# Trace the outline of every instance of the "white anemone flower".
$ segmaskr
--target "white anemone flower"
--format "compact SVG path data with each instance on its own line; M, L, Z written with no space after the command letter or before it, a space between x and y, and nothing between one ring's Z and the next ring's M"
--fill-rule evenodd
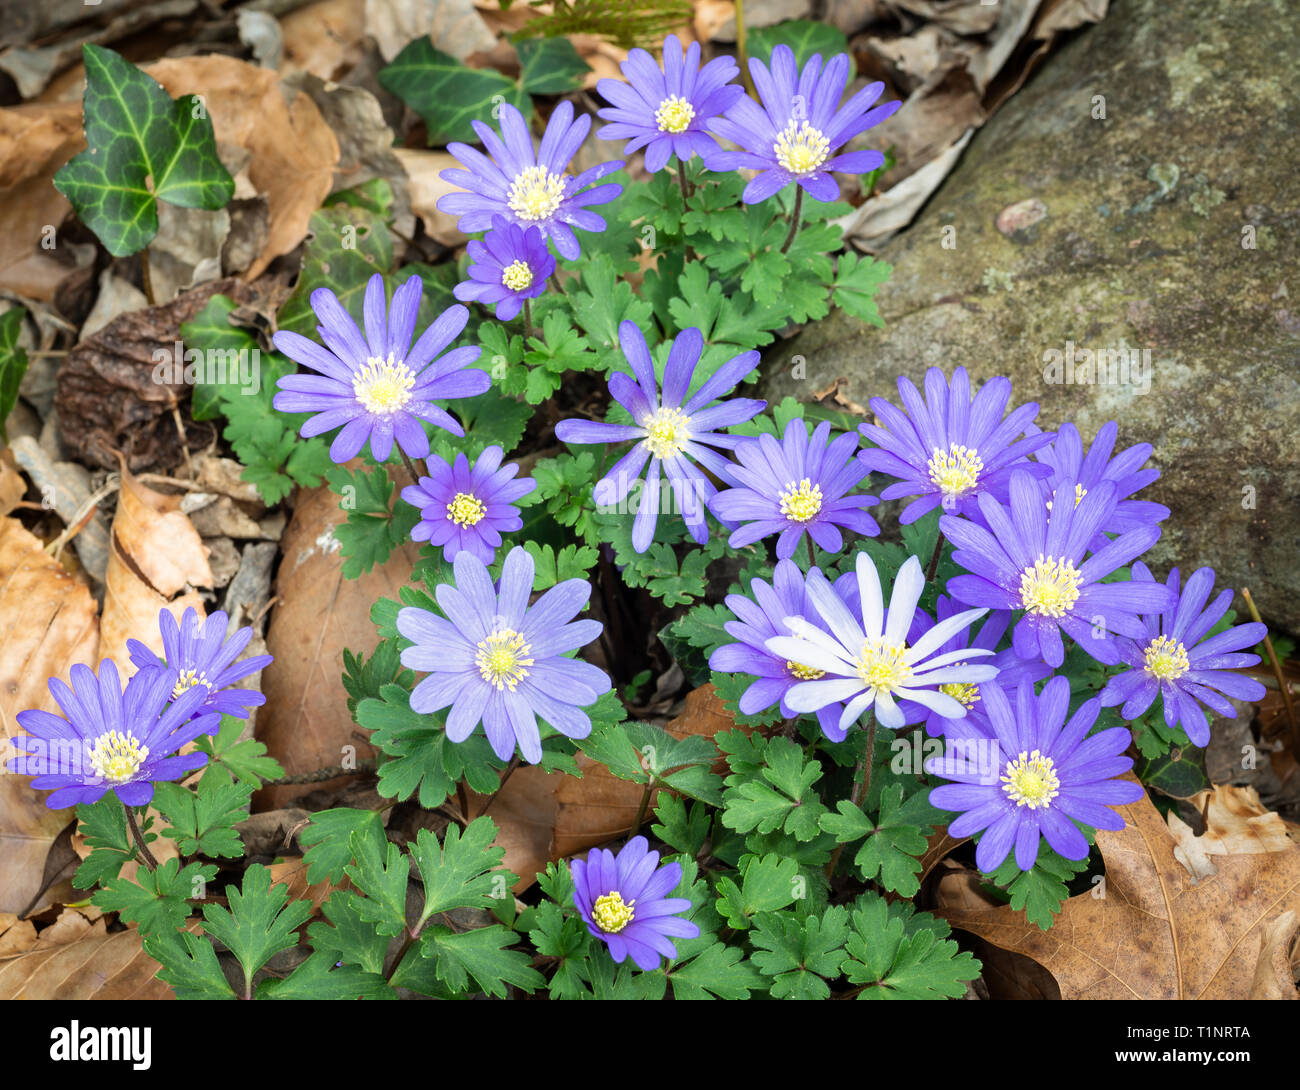
M943 689L995 679L999 669L991 664L970 663L973 658L993 655L991 650L970 647L935 655L938 648L989 611L982 608L964 611L932 626L910 647L906 641L925 582L919 559L913 555L900 568L886 612L879 576L870 556L861 551L856 558L856 574L861 606L861 619L854 616L819 569L810 570L806 583L808 598L831 630L827 634L800 616L783 619L792 636L774 636L765 641L768 651L821 673L821 677L794 685L785 696L789 708L800 713L813 712L839 700L846 703L838 725L843 731L873 705L879 725L892 729L902 728L907 720L897 701L908 700L945 716L963 718L967 707Z

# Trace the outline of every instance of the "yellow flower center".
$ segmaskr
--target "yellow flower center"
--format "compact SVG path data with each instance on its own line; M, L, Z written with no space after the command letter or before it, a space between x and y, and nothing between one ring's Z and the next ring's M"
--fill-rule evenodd
M976 684L954 682L940 685L938 690L956 700L969 710L980 700L979 688Z
M485 515L486 511L485 505L474 495L466 493L457 493L453 499L446 507L446 518L463 527L476 525Z
M1186 650L1182 643L1167 636L1162 635L1151 642L1144 651L1145 668L1152 676L1161 680L1174 680L1180 677L1191 668Z
M818 514L822 506L823 496L820 486L813 484L809 478L803 478L797 485L791 482L786 485L786 489L779 497L781 514L791 521L806 523Z
M1045 808L1059 795L1060 781L1051 758L1041 755L1037 749L1031 752L1021 752L1016 760L1008 762L1001 780L1004 793L1019 806L1027 806L1032 810Z
M625 903L617 890L597 898L592 910L593 921L604 933L617 933L626 928L634 919L634 899Z
M641 424L647 431L646 445L655 457L662 459L678 455L690 439L689 418L678 409L668 408L660 408L654 413L646 417Z
M533 281L533 273L528 264L521 260L517 260L503 269L502 278L502 284L512 291L519 292L529 288Z
M93 771L100 777L114 783L123 783L130 780L136 775L149 754L148 748L140 744L128 729L123 735L114 730L97 738L90 754L90 761Z
M984 467L975 449L958 444L951 444L947 454L936 447L928 464L929 476L934 485L948 497L958 497L975 486Z
M1080 484L1075 484L1075 507L1077 508L1083 497L1087 494L1087 490ZM1049 499L1046 503L1046 508L1050 513L1053 505L1052 500Z
M386 358L372 357L353 375L353 393L367 411L380 415L390 415L402 409L410 399L410 392L415 383L415 375L404 362L396 360L391 352Z
M172 693L171 699L176 700L185 692L197 685L201 685L210 690L211 686L204 673L189 669L180 672L178 679Z
M791 119L787 126L778 136L773 146L774 155L782 168L793 175L804 175L816 170L828 159L830 144L825 135L806 121L799 123Z
M887 694L904 685L914 672L904 660L906 647L868 639L864 644L856 664L858 676L866 686Z
M564 196L566 181L565 176L552 173L545 167L539 165L526 168L515 177L507 196L508 207L521 219L535 221L548 219L556 213Z
M534 665L530 647L519 632L506 628L502 628L490 634L477 644L475 663L479 670L481 677L499 691L508 688L513 691L519 681L528 676L528 668Z
M1080 594L1081 574L1067 559L1044 558L1040 556L1033 566L1022 571L1020 592L1023 609L1038 615L1058 618L1064 616L1072 609Z
M695 110L691 103L679 96L673 95L663 100L657 109L655 116L659 130L663 132L680 133L686 130L695 117Z
M817 680L824 676L825 671L799 663L787 660L786 667L792 675L802 680Z

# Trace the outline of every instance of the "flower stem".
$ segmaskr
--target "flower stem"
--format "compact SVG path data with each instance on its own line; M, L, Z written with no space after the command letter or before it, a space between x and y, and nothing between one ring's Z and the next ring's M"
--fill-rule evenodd
M926 581L928 582L934 579L940 559L945 539L944 535L941 531L937 538L934 550L928 565L926 575Z
M567 293L560 280L557 273L553 273L550 278L550 283L557 293L562 297L567 298Z
M683 198L684 205L688 202L693 192L693 188L686 177L686 164L679 159L677 161L677 170L676 172L679 185Z
M536 330L532 323L531 306L531 300L526 298L523 301L523 312L525 336L526 340L533 339L536 335Z
M518 754L515 754L501 777L497 790L487 800L478 816L484 816L500 794L507 782L521 763Z
M129 829L145 864L149 871L156 871L158 863L148 848L131 807L123 803L124 810Z
M786 238L779 252L783 254L788 252L798 232L801 216L803 190L801 186L796 185L796 197L790 220L790 228Z
M854 806L860 806L862 800L866 795L871 782L876 732L876 719L873 712L869 726L865 755L855 768L854 783L851 793L851 801ZM828 879L832 879L837 864L844 848L844 843L837 845L826 867L825 873Z
M410 477L412 484L418 486L420 477L420 473L417 469L416 465L399 444L397 448L407 472Z
M1290 690L1279 660L1267 632L1262 640L1276 679L1289 723L1291 735L1290 747L1293 754L1300 760L1300 727L1297 723L1296 713L1291 698ZM1257 623L1263 623L1260 615L1248 588L1242 587L1241 593L1253 621Z
M148 247L146 246L140 252L142 286L148 303L151 307L156 306L157 302L153 287Z
M734 6L735 10L737 60L740 70L741 77L747 93L752 96L755 92L748 64L747 41L747 35L744 12L744 0L735 0Z
M654 785L654 776L650 774L642 795L634 822L629 832L629 838L637 835L644 820Z
M467 789L463 777L457 784L457 797L464 824L468 824L471 819Z

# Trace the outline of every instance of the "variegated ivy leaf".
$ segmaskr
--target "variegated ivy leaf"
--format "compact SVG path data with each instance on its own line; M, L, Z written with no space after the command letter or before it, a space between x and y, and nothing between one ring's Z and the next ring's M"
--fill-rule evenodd
M87 82L83 101L84 127L88 147L56 173L53 184L71 202L78 215L114 256L128 256L144 248L158 231L158 199L185 208L217 209L225 206L234 192L234 181L218 158L212 124L198 95L183 95L174 101L156 81L112 51L89 43L82 46Z

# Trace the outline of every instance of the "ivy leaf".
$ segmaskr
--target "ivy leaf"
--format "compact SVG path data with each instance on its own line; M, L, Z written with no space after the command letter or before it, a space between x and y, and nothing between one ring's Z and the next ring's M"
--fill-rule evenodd
M234 192L234 181L218 158L212 124L199 97L187 94L173 101L159 83L111 50L85 42L82 52L87 82L82 105L87 148L58 171L52 182L72 204L79 217L117 258L143 249L158 232L158 199L185 208L219 209L225 206Z
M583 74L591 70L590 66L582 60L572 42L566 37L527 38L517 43L516 49L521 71L519 83L522 89L530 95L558 95L581 89Z
M228 948L243 970L246 996L252 996L252 978L274 954L296 945L296 929L310 917L312 910L311 902L296 899L289 902L288 888L282 882L272 885L270 872L264 865L256 864L246 869L240 889L227 889L229 909L210 903L204 905L205 931Z
M788 20L769 27L755 28L750 31L749 44L749 55L760 60L766 66L770 66L772 49L778 44L785 44L793 50L797 67L802 68L812 54L818 53L823 57L829 57L841 53L849 53L847 40L844 33L830 24L808 20Z
M309 220L307 245L304 251L297 284L277 313L277 325L315 340L317 319L310 303L311 294L320 287L332 290L355 321L362 323L364 294L373 273L388 273L393 263L393 239L383 216L360 207L341 206L313 212Z
M762 974L773 977L771 994L774 999L820 1000L828 998L830 991L825 979L838 977L845 941L849 933L848 910L841 905L827 908L823 917L810 916L801 921L788 914L766 913L755 917L751 940L756 948L751 958Z
M426 958L435 960L437 977L453 992L462 993L470 990L470 977L476 983L477 990L491 996L504 997L510 985L530 993L545 984L545 979L531 967L529 956L521 951L507 948L517 939L513 932L502 926L494 924L461 933L439 926L428 927L420 936L420 953Z
M17 402L19 386L28 366L27 352L17 343L26 309L20 306L13 306L0 317L0 439L8 440L5 423Z
M893 268L885 262L847 252L839 258L832 290L832 299L835 305L854 317L880 327L884 324L876 305L875 296L880 287L889 280Z
M208 754L209 760L204 769L201 783L211 778L216 782L230 782L234 780L251 785L256 789L265 781L281 778L285 773L276 759L266 756L266 745L253 739L239 740L247 721L223 714L218 732L215 736L201 735L195 744L197 749Z
M429 146L444 146L453 140L477 144L478 138L469 122L476 119L491 124L496 118L498 104L508 103L518 108L527 118L533 111L529 95L511 80L491 68L470 68L435 48L427 35L411 41L388 66L377 73L379 84L414 109L426 123Z
M153 872L142 866L137 873L137 882L116 877L106 880L102 888L93 895L92 902L105 911L118 911L124 920L136 922L143 933L181 929L191 913L190 898L203 895L195 892L216 876L216 865L191 862L181 869L179 859L173 858L161 863Z
M336 885L342 880L346 867L354 858L351 838L355 834L379 852L386 839L382 819L378 811L349 808L338 808L312 813L309 825L299 834L299 843L304 849L304 862L308 865L307 878L309 883L314 884L327 880Z
M846 942L842 970L850 982L863 987L858 999L924 999L957 998L965 993L964 983L979 976L980 964L969 952L960 952L956 943L945 938L950 932L947 924L926 914L913 915L910 903L889 904L873 893L861 896L852 914L852 931Z

